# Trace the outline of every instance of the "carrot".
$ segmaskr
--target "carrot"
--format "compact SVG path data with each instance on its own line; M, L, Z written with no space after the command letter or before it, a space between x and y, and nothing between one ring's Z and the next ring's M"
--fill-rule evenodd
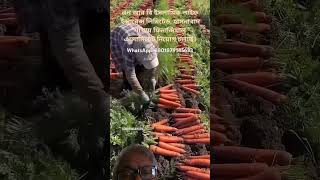
M153 135L157 137L162 136L173 136L171 134L167 133L153 132L151 132Z
M183 89L194 94L198 95L202 94L198 91L184 86L181 86L182 88Z
M210 134L208 133L202 133L204 134L200 134L188 135L182 135L182 138L187 139L191 139L206 138L210 138Z
M208 167L209 169L210 165L210 159L187 159L183 162L187 165L199 167Z
M171 101L161 98L159 98L158 103L171 107L181 107L181 104Z
M160 98L161 98L171 101L175 101L180 99L178 97L174 97L166 94L160 94Z
M226 132L227 129L224 125L220 124L216 124L218 123L214 124L211 126L213 128L211 129L217 132L223 133Z
M152 127L155 131L160 132L174 132L178 130L179 129L172 127L163 125L155 124L157 125L153 125Z
M157 104L158 109L159 108L170 109L174 109L174 107L172 107L162 104Z
M199 86L195 84L186 84L181 86L189 88L196 90L200 87Z
M255 70L261 68L265 62L264 60L258 57L241 57L241 58L223 59L217 59L214 61L214 65L219 69L226 71L243 70Z
M7 18L17 17L16 16L16 14L14 13L1 13L0 15L0 19Z
M0 24L11 25L17 25L17 19L14 17L8 17L10 18L6 18L0 19Z
M194 113L172 113L172 115L171 113L172 117L177 118L186 118L194 115Z
M167 143L169 144L176 147L184 149L185 147L185 145L180 143Z
M266 170L265 171L253 176L241 178L235 179L236 180L282 180L281 174L280 171L274 168L266 168Z
M159 92L162 93L166 94L171 93L177 93L177 91L176 90L172 90L160 89Z
M211 130L210 133L211 137L213 140L214 144L218 144L218 145L231 142L231 141L227 136L222 133Z
M229 85L239 90L247 93L251 93L261 97L275 104L279 104L284 102L287 101L287 97L286 96L276 92L263 87L258 86L244 82L239 80L232 79L229 81Z
M170 85L167 85L163 87L159 88L162 90L168 90L172 88L173 86L173 84L168 84Z
M210 180L210 174L203 173L194 171L188 171L184 173L189 176L198 180Z
M189 127L200 124L201 123L200 120L199 120L192 122L183 124L179 126L176 127L180 129L184 128Z
M210 144L210 138L199 138L195 139L184 139L184 142L188 144Z
M195 79L195 77L191 75L180 74L179 77L180 77L184 79L191 79L191 80Z
M189 159L210 159L210 155L200 155L198 156L188 156Z
M177 168L178 169L183 172L189 171L193 171L198 172L206 173L208 172L204 169L199 168L190 166L182 165L178 165L176 166Z
M201 112L201 110L200 109L188 108L177 108L176 110L177 112L186 113L195 113L200 114Z
M195 83L195 81L193 80L186 79L188 80L175 80L176 83L183 84L188 84Z
M203 129L199 129L191 132L187 133L186 134L186 135L190 135L197 134L205 133L205 130Z
M181 129L180 129L176 131L175 130L175 134L179 135L183 135L196 130L201 129L203 128L203 124L198 124L200 125L197 125Z
M175 136L159 136L159 141L169 143L179 143L183 142L183 138Z
M278 165L285 166L290 164L292 160L292 156L290 153L283 151L278 150L260 149L249 148L245 147L229 146L212 146L214 147L210 149L217 160L218 160L238 162L246 163L257 162L265 163L269 165L273 165L277 164Z
M239 163L235 164L214 164L213 169L214 169L212 173L214 177L223 177L234 178L247 177L255 175L260 173L264 171L264 170L269 167L264 163Z
M2 14L3 13L15 13L14 8L10 8L12 7L8 8L0 9L0 13Z
M155 154L156 154L164 156L177 157L182 156L181 154L176 152L164 149L154 145L150 145L149 149Z
M189 117L183 118L178 118L174 119L176 120L176 122L174 125L173 123L173 127L177 127L186 123L194 122L195 121L199 119L200 118L196 115L194 115Z
M277 74L269 72L256 72L254 73L243 73L233 74L226 76L226 79L235 79L239 80L252 84L259 86L268 86L276 83L280 81L281 79Z
M230 40L226 40L225 42L221 43L216 43L216 50L228 53L233 53L243 55L248 55L251 57L255 57L257 56L267 58L273 56L274 49L272 47L263 45L259 45L253 44Z
M183 154L187 152L185 150L171 145L167 143L163 142L159 141L161 142L158 142L158 146L161 148L176 152Z
M157 125L163 125L167 123L168 123L168 119L163 119L161 120L160 120L152 124L152 126Z

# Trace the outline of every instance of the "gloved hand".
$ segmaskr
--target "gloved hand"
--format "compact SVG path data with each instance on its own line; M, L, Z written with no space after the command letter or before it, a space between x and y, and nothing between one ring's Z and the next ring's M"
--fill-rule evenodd
M142 97L143 102L149 102L150 100L149 96L143 91L140 93L141 99Z
M154 77L149 81L151 81L152 87L151 91L152 90L153 93L155 90L156 84L157 82L155 78Z

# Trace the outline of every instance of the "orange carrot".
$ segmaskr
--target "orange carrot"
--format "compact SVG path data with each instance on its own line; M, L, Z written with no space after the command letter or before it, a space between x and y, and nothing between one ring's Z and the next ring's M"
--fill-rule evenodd
M184 142L188 144L210 144L210 138L200 138L196 139L184 139Z
M178 130L179 129L172 127L163 125L155 124L157 125L153 125L152 127L155 131L160 132L174 132Z
M182 88L183 89L194 94L198 95L202 94L198 91L184 86L181 86Z
M183 162L187 165L199 167L210 167L210 159L188 159Z
M174 109L174 107L172 107L162 104L157 104L158 109L159 108L170 109Z
M171 101L176 101L180 99L178 97L174 97L166 94L160 94L160 98L161 98Z
M208 133L202 133L204 134L200 134L188 135L182 135L182 138L187 139L191 139L206 138L210 138L210 134Z
M177 91L176 90L172 90L160 89L159 92L162 93L166 94L171 93L177 93Z
M187 133L186 134L186 135L190 135L197 134L205 133L205 130L203 129L199 129L191 132Z
M157 137L162 136L173 136L171 134L167 133L151 132L153 135Z
M198 120L193 122L183 124L178 126L176 127L180 129L184 128L189 127L200 124L201 122L202 121Z
M177 168L178 169L183 172L190 171L201 172L205 173L208 172L204 169L194 167L190 166L182 165L178 165L176 166Z
M161 105L162 104L166 105L170 107L170 106L173 107L181 107L181 104L171 101L161 98L160 97L158 101Z
M174 119L176 120L176 123L171 126L176 127L177 127L186 123L194 122L195 121L199 119L200 118L196 115L194 115L189 117L183 118L178 118Z
M177 108L176 110L177 112L186 113L195 113L200 114L201 112L201 110L200 109L188 108Z
M161 120L160 120L152 124L152 126L157 125L163 125L167 123L168 123L168 119L163 119Z
M171 115L175 118L186 118L194 115L194 113L172 113Z
M233 87L238 89L239 90L247 93L251 93L261 97L273 103L278 104L282 103L288 100L286 96L276 92L263 87L258 86L251 84L238 80L232 79L229 84Z
M189 176L198 180L210 180L210 174L203 173L194 171L188 171L184 173Z
M259 86L268 86L279 82L281 79L277 74L270 72L257 72L253 73L245 73L233 74L226 76L226 79L235 79L239 80L252 84Z
M159 141L169 143L179 143L183 142L183 138L175 136L159 136Z
M188 159L210 159L210 155L200 155L198 156L188 156Z
M171 145L167 143L163 142L160 141L158 144L159 147L165 149L176 152L183 154L187 152L185 150Z
M200 87L199 86L195 84L186 84L181 86L189 88L196 90Z
M160 88L160 90L168 90L172 88L173 86L173 84L168 84L170 85L167 85L163 87Z
M182 84L186 84L197 83L193 80L185 79L187 80L175 80L176 83Z
M156 154L164 156L177 157L182 156L181 154L176 152L164 149L154 145L150 145L150 147L149 147L151 151L155 154Z
M180 129L176 131L175 130L175 134L179 135L183 135L196 130L201 129L203 128L203 124L198 124L200 125L197 125L181 129Z
M185 145L180 143L167 143L169 144L176 147L184 149L185 147Z

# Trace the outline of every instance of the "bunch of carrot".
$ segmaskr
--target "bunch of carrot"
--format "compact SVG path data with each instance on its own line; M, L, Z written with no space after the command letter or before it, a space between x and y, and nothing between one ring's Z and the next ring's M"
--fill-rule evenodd
M173 84L170 84L160 88L159 91L159 95L156 100L155 100L158 107L160 108L171 109L175 109L181 107L182 107L178 91L173 87Z
M184 179L210 180L210 155L201 155L197 156L190 156L185 158L181 163L177 163L176 165L176 168L183 173L184 177Z
M186 91L196 95L200 95L199 88L199 87L196 83L194 73L195 75L195 67L192 63L192 57L191 55L186 53L182 53L179 57L179 62L183 63L183 65L179 65L178 68L180 72L180 76L179 74L175 81L176 83L181 85L181 88ZM183 47L186 45L181 45L180 43L179 47Z
M229 14L221 14L215 17L217 21L228 34L227 40L222 43L217 43L214 64L217 68L227 73L224 79L227 84L234 89L246 93L257 95L275 104L283 103L287 100L286 96L274 91L270 87L279 83L283 79L277 74L272 72L266 71L266 66L269 62L268 58L273 56L273 48L270 46L247 42L242 42L238 41L237 36L240 32L248 31L252 31L260 33L264 33L270 30L271 17L266 15L262 10L257 0L231 0L240 6L248 8L251 11L257 22L256 26L249 27L242 22L240 18ZM222 107L227 105L222 103L220 95L218 101L216 96L213 100L214 105L211 110L211 136L214 142L211 148L215 161L211 173L215 180L282 180L280 170L272 166L289 166L292 160L292 155L285 151L266 149L259 149L235 146L230 146L228 143L230 140L227 134L230 125L225 116L227 110Z

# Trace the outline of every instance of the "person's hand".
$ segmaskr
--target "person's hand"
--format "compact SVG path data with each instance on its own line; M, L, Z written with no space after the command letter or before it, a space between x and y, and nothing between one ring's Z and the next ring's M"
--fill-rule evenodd
M145 101L145 103L150 101L150 99L148 95L143 91L142 91L140 95L143 101L144 103Z
M156 91L155 90L156 84L157 82L155 78L153 77L151 80L151 85L152 83L151 87L152 85L152 92Z

